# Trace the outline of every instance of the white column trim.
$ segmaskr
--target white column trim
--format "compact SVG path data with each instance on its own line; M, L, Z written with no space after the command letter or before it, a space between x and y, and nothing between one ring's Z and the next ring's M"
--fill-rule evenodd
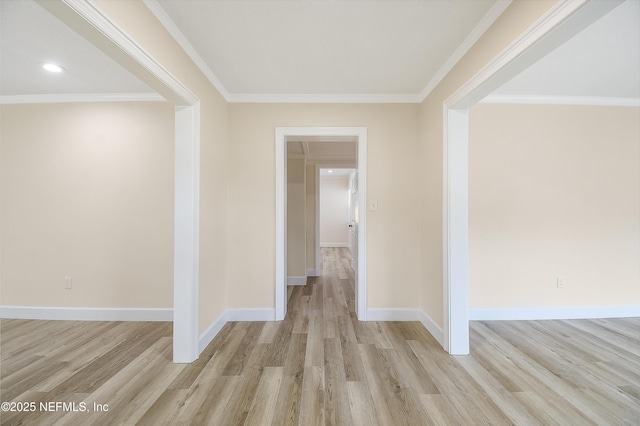
M367 166L367 127L357 128L358 143L357 164L358 216L359 214L358 232L358 269L356 273L356 298L357 316L360 321L367 321L367 261L367 247L366 243L367 233L367 175L368 171Z
M316 272L316 276L322 275L322 256L320 244L320 176L320 170L321 166L319 164L315 164L315 240Z
M276 156L275 160L276 176L276 230L275 241L276 245L275 286L275 320L284 320L286 313L286 241L287 237L286 214L286 177L287 173L286 166L286 134L283 128L275 128L276 148Z
M191 362L198 358L199 352L198 318L199 306L199 205L200 121L200 103L190 107L176 109L175 197L174 238L174 325L173 356L174 362Z
M443 168L446 177L443 181L443 287L444 343L449 352L453 354L464 355L469 353L468 300L468 155L468 110L460 110L448 109L445 104L443 113L444 121Z

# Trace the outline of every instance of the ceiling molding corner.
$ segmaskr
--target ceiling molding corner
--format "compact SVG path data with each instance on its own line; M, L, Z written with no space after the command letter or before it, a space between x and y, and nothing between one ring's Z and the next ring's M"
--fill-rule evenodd
M444 78L458 62L471 48L493 24L514 0L498 0L482 18L463 41L456 49L428 83L418 96L419 102L423 102L431 92Z
M157 0L143 0L143 2L150 10L191 59L200 70L223 97L228 102L230 102L230 95L228 91L202 58L197 51L184 34L166 12Z

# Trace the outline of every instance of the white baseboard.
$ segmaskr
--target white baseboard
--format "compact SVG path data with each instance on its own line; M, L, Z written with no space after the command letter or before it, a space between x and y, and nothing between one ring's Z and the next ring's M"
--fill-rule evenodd
M227 322L227 313L225 312L217 319L200 335L198 345L198 355L204 350L220 331Z
M482 321L495 320L542 320L565 319L583 319L606 318L640 317L640 305L628 305L624 306L579 307L559 307L505 308L469 308L469 319Z
M380 309L371 308L367 310L367 321L419 321L420 316L419 315L420 309L405 309L401 308L397 309L388 309L384 308Z
M312 277L321 276L321 270L317 270L312 268L308 269L307 270L307 274L308 278L310 276Z
M350 248L350 244L348 243L335 242L335 243L328 242L322 243L321 241L320 246L321 247L335 247Z
M226 309L226 315L227 321L275 321L275 309L267 308L263 309L259 308L257 309Z
M429 332L438 342L444 349L444 334L442 329L431 317L427 315L424 311L420 310L420 318L419 320L422 324Z
M0 318L7 319L59 320L88 321L173 321L173 308L92 308L58 307L16 306L0 306Z
M287 285L306 285L307 280L307 276L287 276Z

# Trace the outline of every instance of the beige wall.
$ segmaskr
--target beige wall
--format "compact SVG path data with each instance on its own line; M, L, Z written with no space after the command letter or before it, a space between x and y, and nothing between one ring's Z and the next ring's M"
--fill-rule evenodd
M470 151L469 160L470 306L478 308L508 307L595 306L640 304L640 108L623 107L558 106L542 105L492 105L482 104L470 109ZM565 288L556 288L557 276L564 277Z
M421 249L421 261L420 308L441 327L443 323L443 290L442 286L443 272L442 237L442 180L443 102L450 96L481 68L485 65L556 3L552 0L522 1L515 0L427 97L421 105L420 115L419 165L421 173L418 189L421 211L420 231Z
M350 181L348 176L322 176L320 179L320 242L321 246L325 245L346 246L350 244L350 233L347 225L349 218L349 185Z
M305 192L306 187L305 180L305 159L287 159L287 276L296 277L306 276L306 259L305 244L306 220L305 201L306 197Z
M1 106L1 224L2 233L1 298L3 305L35 306L172 308L173 304L174 109L171 104L159 103L129 103L6 105ZM70 291L63 287L65 276L72 276L73 287Z
M321 265L316 266L316 198L316 165L306 165L306 204L305 202L306 217L305 221L306 225L306 255L307 253L306 262L307 269L314 269L321 268Z
M363 126L368 128L368 196L379 200L378 212L367 212L367 268L368 302L370 308L417 308L419 291L419 201L416 196L418 189L418 160L416 156L418 132L418 105L394 104L230 104L230 130L231 136L229 170L230 177L229 248L229 308L273 308L275 289L275 201L274 127L282 126Z

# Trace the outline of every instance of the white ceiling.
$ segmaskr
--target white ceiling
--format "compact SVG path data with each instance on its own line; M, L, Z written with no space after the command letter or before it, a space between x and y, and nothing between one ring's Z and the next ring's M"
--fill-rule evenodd
M5 95L77 94L110 93L153 93L152 89L131 74L121 66L70 29L33 0L0 0L0 94ZM65 67L66 73L52 74L45 71L40 67L40 62L53 62Z
M357 152L357 142L348 140L351 138L336 138L332 139L326 138L317 138L313 139L297 137L287 142L287 154L289 158L300 158L304 157L310 163L330 163L334 164L347 162L355 164Z
M612 11L495 91L495 95L574 96L629 98L640 99L640 0L627 0Z
M169 17L228 91L233 94L419 94L494 4L496 0L418 1L309 1L287 0L234 1L189 0L157 0Z
M240 101L262 94L302 96L313 95L343 95L346 101L368 95L388 100L396 96L408 101L419 101L504 8L504 1L484 0L353 0L245 0L143 0L199 62L212 81L228 99ZM0 95L21 95L107 93L153 93L151 89L63 24L32 0L0 0ZM640 98L640 0L628 0L619 7L498 90L499 95L544 95L630 97ZM46 74L38 65L44 61L54 61L66 68L67 73L56 75Z

